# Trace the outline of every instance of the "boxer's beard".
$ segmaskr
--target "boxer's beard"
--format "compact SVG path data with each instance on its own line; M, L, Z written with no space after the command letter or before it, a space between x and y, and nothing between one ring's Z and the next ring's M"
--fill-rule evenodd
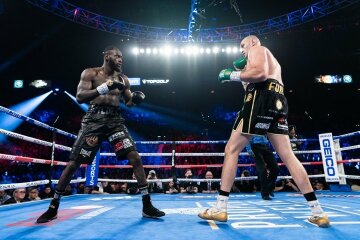
M118 73L122 74L122 66L118 67L117 65L114 61L110 60L109 62L109 66L112 67L110 68L117 72L120 72Z

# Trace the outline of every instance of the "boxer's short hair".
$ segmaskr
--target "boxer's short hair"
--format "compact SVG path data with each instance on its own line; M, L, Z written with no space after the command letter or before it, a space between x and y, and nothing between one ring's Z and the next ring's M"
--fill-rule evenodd
M112 45L107 46L105 49L104 49L102 53L103 55L107 54L108 51L115 50L119 50L119 48Z

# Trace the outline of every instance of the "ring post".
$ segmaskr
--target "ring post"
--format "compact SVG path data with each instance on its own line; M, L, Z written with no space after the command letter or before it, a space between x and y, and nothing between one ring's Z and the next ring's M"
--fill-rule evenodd
M176 144L174 140L172 143L172 150L171 165L171 171L174 183L178 182L177 181L176 171L175 162L175 156Z
M56 130L55 126L59 118L59 116L57 116L57 117L53 123L52 126L52 141L51 162L49 168L49 174L48 178L50 187L52 183L51 177L52 178L53 169L54 161L55 152L56 138Z
M340 185L347 185L345 176L344 178L345 173L344 166L342 162L341 162L337 164L339 176L339 180ZM334 142L335 151L336 159L337 161L341 161L342 159L341 149L340 144L340 139L335 139Z

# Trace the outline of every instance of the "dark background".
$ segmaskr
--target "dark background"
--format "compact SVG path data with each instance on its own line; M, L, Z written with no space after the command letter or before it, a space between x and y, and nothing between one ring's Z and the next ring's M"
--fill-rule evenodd
M35 79L51 80L53 85L74 95L83 69L102 65L102 50L108 45L118 46L124 54L123 72L130 77L153 78L169 78L171 83L166 86L147 86L133 87L132 90L141 90L147 95L146 102L151 105L175 111L185 119L192 118L199 128L209 129L210 136L226 138L231 131L231 123L219 121L218 112L235 112L242 108L243 92L242 85L237 83L219 84L216 77L221 69L232 66L232 62L237 56L224 54L192 57L180 56L166 58L159 56L133 55L130 50L135 46L156 46L156 43L141 42L86 27L69 21L37 8L24 1L16 0L0 0L2 4L0 15L1 42L0 47L0 76L1 80L0 105L7 107L48 91L50 89L34 89L27 86L23 89L13 89L13 79L23 79L26 84ZM297 125L300 132L311 135L315 132L324 132L343 133L359 130L360 74L360 50L359 43L360 7L359 3L318 20L284 31L260 37L262 44L271 50L282 66L285 88L290 107L289 123ZM70 2L96 13L134 23L159 27L187 28L190 8L190 0L114 1L79 0ZM251 1L237 1L241 12L243 23L249 23L274 17L304 7L318 1L288 1L284 0L268 1L253 0ZM240 18L226 0L216 6L206 6L206 0L204 4L206 20L202 21L202 27L216 27L240 25ZM63 120L71 116L80 116L84 113L62 92L49 96L38 109L53 109ZM321 74L352 74L354 83L346 85L322 85L314 83L314 76ZM167 122L165 118L162 123L175 128L182 122ZM223 134L211 134L213 129ZM216 44L221 47L230 44ZM201 43L212 47L211 43ZM65 131L67 126L63 125Z

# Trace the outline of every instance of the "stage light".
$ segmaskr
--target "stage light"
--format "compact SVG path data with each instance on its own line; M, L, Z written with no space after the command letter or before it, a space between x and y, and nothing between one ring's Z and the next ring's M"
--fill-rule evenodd
M215 54L219 53L219 48L217 47L213 47L212 52Z
M191 54L191 47L189 46L187 46L185 50L186 54L189 55Z
M199 49L198 46L193 46L192 49L192 53L193 55L197 55L199 53Z
M55 92L59 92L61 90L59 88L55 88L54 90Z
M78 15L79 11L79 9L77 7L74 11L74 17L76 17Z
M132 54L138 55L139 54L139 50L136 46L135 48L133 48L132 52L134 53Z
M14 80L13 87L16 88L23 88L24 84L23 80Z
M29 86L31 86L37 88L42 88L51 87L51 82L50 80L46 80L38 79L39 80L35 80L31 82L30 82Z
M88 112L87 111L89 107L89 105L85 103L81 104L78 103L75 96L72 95L66 91L64 91L66 95L67 94L84 112Z
M188 130L192 129L192 130L196 131L196 129L201 129L202 122L198 117L196 114L191 113L187 113L185 114L175 110L171 108L161 107L160 106L147 103L142 103L139 108L142 110L140 111L148 112L154 115L154 119L156 118L160 120L161 121L165 121L171 124L171 123L175 125L173 126L178 126L177 128L184 130ZM175 94L175 91L173 91L172 94Z
M176 54L188 55L186 56L192 55L196 55L205 53L209 54L211 53L215 54L224 53L230 54L231 53L238 53L239 51L238 47L230 46L225 47L227 48L221 48L218 46L212 46L214 47L208 46L208 47L196 45L184 45L181 47L175 47L168 45L163 45L165 46L157 47L148 47L142 48L136 47L131 50L134 55L142 54L146 53L148 55L158 55L167 56L167 57L173 54L178 55Z
M54 91L50 91L46 93L31 99L27 100L16 105L11 106L8 108L18 113L23 115L28 116ZM9 131L14 131L24 120L16 118L10 115L5 115L1 117L0 116L1 128L2 128ZM2 142L6 139L6 135L1 134L0 137L0 142Z
M166 56L170 56L172 53L172 47L168 45L166 45L163 50L164 50L165 57Z

